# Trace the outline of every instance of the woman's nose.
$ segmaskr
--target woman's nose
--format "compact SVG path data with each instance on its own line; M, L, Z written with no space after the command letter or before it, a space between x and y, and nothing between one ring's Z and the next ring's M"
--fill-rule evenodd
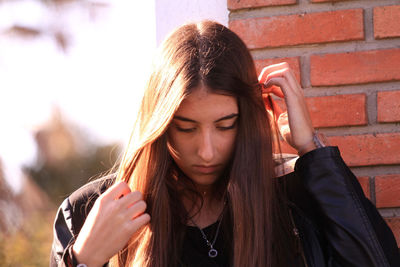
M199 141L198 148L198 156L205 162L212 162L212 159L213 161L215 151L213 150L215 149L214 146L212 138L212 134L209 132L203 132Z

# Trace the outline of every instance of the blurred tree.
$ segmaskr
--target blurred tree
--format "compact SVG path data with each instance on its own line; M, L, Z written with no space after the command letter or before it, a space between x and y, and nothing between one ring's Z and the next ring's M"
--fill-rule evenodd
M49 211L45 212L41 211L42 212L36 212L29 217L25 219L21 229L13 235L7 236L2 240L0 240L0 266L5 267L28 267L49 266L49 255L52 239L52 229L51 225L54 217L54 211Z
M34 0L34 2L43 9L43 12L49 11L49 14L57 14L60 16L47 16L41 23L33 24L27 24L21 21L21 19L13 21L8 28L4 29L2 33L4 35L8 35L15 38L32 39L45 36L52 38L57 45L63 52L67 52L72 40L71 39L71 34L69 31L65 21L60 23L61 15L67 13L69 8L73 5L86 12L91 20L95 20L99 13L109 8L109 4L104 0L97 1L95 0L86 1L70 0ZM9 0L2 0L0 3L4 2L13 2Z
M35 139L38 146L38 159L35 165L25 167L25 170L33 179L47 194L56 205L59 205L63 199L80 186L86 183L90 180L94 179L109 171L117 160L120 153L118 144L104 145L98 145L74 124L63 119L59 111L55 111L51 120L39 130L35 133Z
M23 186L20 193L15 196L3 179L0 165L0 267L25 267L48 266L50 252L52 240L52 225L56 212L56 208L64 198L74 190L88 181L90 177L100 176L102 172L109 170L117 159L120 148L116 145L98 145L74 124L63 119L59 111L55 110L52 119L37 130L35 136L39 151L36 163L25 168L27 175L24 180Z
M48 257L52 239L52 223L55 211L54 205L49 202L47 197L34 183L30 182L29 176L25 178L21 191L17 194L11 190L3 178L0 164L0 266L4 267L35 266L48 266Z
M118 144L100 145L75 125L63 119L60 113L56 111L52 119L35 133L35 137L38 148L38 158L36 162L23 168L26 174L24 185L18 196L9 189L3 178L0 164L0 267L11 267L48 266L52 239L52 225L56 212L56 208L65 197L92 177L99 176L103 172L109 170L116 160L120 152ZM0 0L0 7L5 15L10 15L4 17L0 29L0 38L9 38L13 40L34 41L41 38L53 40L57 45L62 53L66 53L72 46L75 33L70 23L75 22L69 15L73 11L80 10L82 17L86 17L93 21L97 19L100 14L108 9L108 1L100 0L81 1L73 0L40 0L24 1Z
M0 244L2 244L2 238L14 232L18 229L21 224L22 220L22 210L17 203L14 195L4 178L2 164L0 158ZM1 258L1 248L0 250L0 260Z

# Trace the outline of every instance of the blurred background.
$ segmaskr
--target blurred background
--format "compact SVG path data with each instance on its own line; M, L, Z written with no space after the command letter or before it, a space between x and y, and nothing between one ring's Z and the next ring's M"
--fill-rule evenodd
M48 266L52 237L52 224L59 204L72 192L83 184L100 176L111 168L122 152L130 133L154 52L158 45L173 28L187 21L205 18L216 20L226 25L228 20L226 0L182 1L150 0L146 1L96 0L79 1L75 0L1 0L0 5L0 207L0 266Z

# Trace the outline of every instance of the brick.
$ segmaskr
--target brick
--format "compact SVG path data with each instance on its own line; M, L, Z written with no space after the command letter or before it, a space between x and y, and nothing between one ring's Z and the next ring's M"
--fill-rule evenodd
M353 10L345 10L315 13L254 18L230 21L229 27L241 37L250 49L269 47L290 46L304 44L322 43L357 40L364 39L363 18L363 9L355 9Z
M400 120L400 90L396 91L382 92L378 92L377 96L377 100L378 122L399 122Z
M396 217L392 218L385 218L385 220L388 224L388 225L391 229L395 237L397 244L398 247L400 247L400 218Z
M378 50L348 53L317 55L310 56L310 72L311 84L314 86L327 86L349 84L356 84L372 82L379 82L400 80L400 49L390 49L386 50Z
M400 5L395 6L389 6L375 7L373 12L374 32L374 36L376 39L380 39L394 37L400 37Z
M297 154L297 150L292 147L287 143L285 141L281 141L280 144L281 153Z
M311 0L312 3L328 2L336 2L345 1L349 1L347 0Z
M296 4L297 0L227 0L227 5L229 10L234 10L246 8L251 8L267 6L272 6L287 5Z
M330 143L339 147L344 160L349 166L362 166L379 165L400 164L400 133L388 133L384 134L378 134L374 135L370 134L363 135L343 136L333 136L328 138Z
M365 195L369 200L370 198L370 184L369 177L359 177L357 178L362 188Z
M341 95L321 97L312 97L306 99L314 127L332 127L339 126L362 125L367 125L366 102L366 96L363 94L354 94L352 95Z
M299 57L296 57L292 58L279 58L267 59L255 60L255 64L256 68L258 74L260 74L263 68L269 65L275 64L283 62L287 62L294 73L299 83L300 83L301 80L300 75L300 61Z
M380 208L386 207L400 207L400 174L392 175L375 176L375 188L376 202L376 206Z

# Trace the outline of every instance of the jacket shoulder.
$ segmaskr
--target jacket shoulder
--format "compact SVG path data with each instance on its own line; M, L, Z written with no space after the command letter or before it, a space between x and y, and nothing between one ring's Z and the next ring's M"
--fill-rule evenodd
M84 185L72 193L68 198L69 206L70 206L73 232L78 233L83 225L84 222L87 216L94 204L97 198L112 185L115 180L116 174L111 174L88 183Z

